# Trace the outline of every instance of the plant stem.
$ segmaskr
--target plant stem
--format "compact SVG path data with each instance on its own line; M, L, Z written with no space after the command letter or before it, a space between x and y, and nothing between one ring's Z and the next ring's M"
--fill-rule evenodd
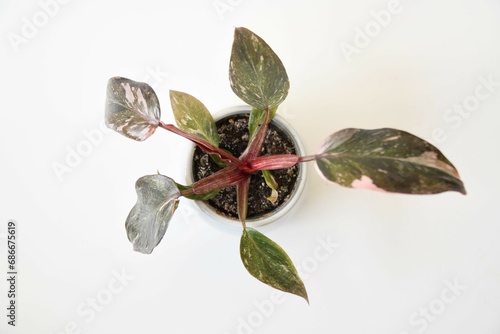
M191 188L181 191L181 196L188 196L195 195L195 194L192 188Z
M301 157L300 156L298 162L306 162L313 161L318 159L330 157L334 156L338 156L340 154L332 153L324 153L317 155L313 155Z
M242 171L241 171L237 165L232 165L218 171L211 175L199 180L192 184L192 189L195 194L201 194L220 189L229 187L237 184L249 176Z
M247 162L254 159L260 155L261 149L266 137L269 124L270 113L269 108L266 108L265 113L265 117L263 122L260 126L255 134L251 139L247 147L244 151L239 158L242 162Z
M183 131L178 128L172 124L166 124L160 121L159 126L164 129L174 133L183 137L191 141L196 144L205 152L209 154L216 154L222 159L233 164L241 165L242 164L240 160L232 155L228 152L217 147L213 145L207 141L201 138Z
M248 163L249 165L248 173L253 173L260 170L272 170L279 169L288 168L293 166L299 162L299 156L292 154L279 154L275 155L268 155L260 156L252 160Z
M250 181L250 177L246 177L245 179L240 182L236 185L237 195L238 215L244 229L246 229L246 220L248 209L248 196Z
M299 157L299 162L306 162L313 161L317 159L317 155L313 155L309 156Z

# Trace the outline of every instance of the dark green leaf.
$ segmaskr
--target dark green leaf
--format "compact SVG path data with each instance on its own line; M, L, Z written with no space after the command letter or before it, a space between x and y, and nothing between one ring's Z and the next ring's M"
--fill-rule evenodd
M142 177L136 181L137 202L129 214L126 221L126 228L129 240L133 243L134 250L146 254L150 254L163 238L171 218L177 207L180 194L175 182L171 179L163 175L157 174Z
M171 105L177 125L180 129L191 134L206 140L215 146L219 146L219 139L215 122L212 116L206 107L198 100L192 96L186 93L171 90L170 93Z
M274 288L300 296L308 301L307 293L304 284L300 278L298 273L291 260L282 248L273 241L254 229L249 228L244 230L242 236L240 244L240 253L242 261L244 265L250 274L262 282Z
M114 77L108 81L106 101L105 119L106 125L110 128L127 137L139 141L143 141L153 134L159 124L161 115L158 99L153 89L147 83L136 82L129 79L118 77Z
M277 107L287 96L289 88L289 80L285 69L280 59L269 46L265 41L248 29L240 27L235 29L234 39L231 53L229 73L231 87L237 96L252 107L265 110L267 108Z
M386 128L371 130L355 129L349 128L335 133L326 139L319 151L316 160L317 165L322 174L329 180L347 187L362 188L392 192L416 194L432 194L447 191L457 191L465 194L464 186L455 167L450 162L438 149L427 142L409 133L399 130Z

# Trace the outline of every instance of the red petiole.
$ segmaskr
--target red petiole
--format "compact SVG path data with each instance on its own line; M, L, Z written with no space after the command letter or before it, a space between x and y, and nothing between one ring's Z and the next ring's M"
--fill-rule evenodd
M223 160L227 162L240 165L241 161L237 158L232 155L228 152L217 147L213 145L207 141L201 138L183 131L171 124L166 124L160 121L159 125L160 127L183 137L193 142L199 146L203 151L209 154L215 154L219 156Z

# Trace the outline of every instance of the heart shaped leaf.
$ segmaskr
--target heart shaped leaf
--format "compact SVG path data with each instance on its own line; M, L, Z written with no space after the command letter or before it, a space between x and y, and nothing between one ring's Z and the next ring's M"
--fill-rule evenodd
M457 191L465 195L465 189L457 171L451 163L438 149L427 142L409 133L399 130L387 128L368 130L348 128L335 133L328 137L321 147L316 157L317 167L326 179L347 187L362 188L392 192L415 194L432 194L447 191Z
M229 73L231 87L235 94L252 107L264 110L270 108L277 106L286 98L289 88L289 80L285 69L280 59L263 39L258 36L248 29L240 27L235 29L234 39L231 53Z
M141 177L136 181L137 202L129 214L126 220L126 228L129 240L133 243L134 250L146 254L150 254L163 238L169 223L178 204L178 200L180 193L175 182L166 176L158 174Z
M304 284L300 278L298 273L291 260L282 248L273 241L254 229L248 228L243 231L240 243L240 253L243 264L251 275L266 284L274 288L300 296L308 301L307 293Z
M119 77L115 77L108 80L105 115L106 125L110 128L127 137L141 142L151 136L159 125L161 113L158 99L153 89L147 83L136 82L129 79Z
M180 129L191 134L206 140L215 146L219 146L219 138L215 122L212 116L206 107L197 99L186 93L171 90L170 95L171 105L177 125Z

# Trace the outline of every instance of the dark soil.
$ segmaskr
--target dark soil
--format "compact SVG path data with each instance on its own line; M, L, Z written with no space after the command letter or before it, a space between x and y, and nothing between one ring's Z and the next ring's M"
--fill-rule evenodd
M251 176L248 206L248 218L255 218L270 212L287 201L294 188L299 172L299 164L289 168L270 171L279 185L278 192L278 199L274 204L266 198L271 195L271 190L266 184L261 172L256 173ZM220 141L219 147L228 151L238 158L248 145L248 114L241 114L227 117L216 122ZM279 154L295 154L296 150L291 139L281 130L271 122L267 136L260 155ZM221 214L233 218L238 218L237 210L236 187L234 186L222 190L214 197L207 202ZM221 169L209 156L197 147L193 159L193 179L197 181L210 175Z

